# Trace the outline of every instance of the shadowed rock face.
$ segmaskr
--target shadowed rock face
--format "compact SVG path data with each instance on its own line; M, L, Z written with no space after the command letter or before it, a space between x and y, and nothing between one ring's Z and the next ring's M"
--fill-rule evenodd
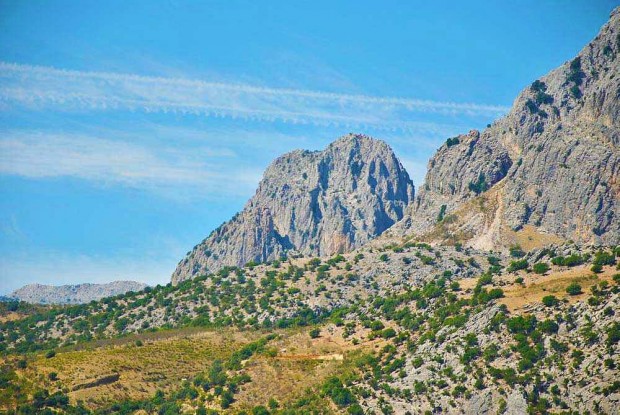
M208 272L212 272L223 266L240 266L252 261L262 262L277 259L288 251L294 251L307 255L329 255L349 251L360 246L381 233L403 217L406 206L413 200L414 190L411 180L389 146L384 142L360 135L349 135L336 140L324 150L315 152L297 150L277 158L266 171L255 194L248 202L242 212L217 229L206 239L192 250L179 264L171 279L175 283Z
M507 115L482 132L473 131L450 140L430 159L424 187L419 192L405 219L389 232L397 234L424 233L433 227L444 204L445 216L456 211L466 202L487 191L493 194L495 211L485 218L470 216L461 228L473 232L472 245L476 246L476 241L486 240L477 247L492 249L502 238L500 233L532 225L540 231L580 242L614 244L620 242L620 184L618 180L620 166L620 7L612 13L610 21L602 28L598 36L581 51L576 58L562 65L523 90Z

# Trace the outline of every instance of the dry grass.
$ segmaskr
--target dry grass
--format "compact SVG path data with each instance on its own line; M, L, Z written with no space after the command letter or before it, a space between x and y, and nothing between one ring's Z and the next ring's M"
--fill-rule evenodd
M528 251L552 244L561 244L564 240L556 235L543 233L539 232L535 226L531 225L525 225L523 228L516 232L512 231L507 231L507 236L512 245L518 245L526 251Z
M594 285L602 281L610 282L613 276L616 272L614 267L606 267L602 273L598 274L593 274L589 269L589 265L551 273L543 276L535 274L528 274L524 275L524 284L514 284L503 287L505 298L499 300L507 306L510 311L521 309L530 304L541 302L543 297L549 295L553 295L560 299L565 299L571 303L586 300L590 295L590 288ZM579 295L569 295L566 291L567 286L574 282L576 282L581 285L583 293Z
M617 273L614 267L605 267L602 273L594 274L588 269L592 265L588 264L568 269L556 267L545 275L540 275L532 273L521 272L516 275L508 275L500 277L494 277L494 285L500 287L504 292L504 297L498 301L506 306L512 313L533 304L542 302L542 298L548 295L553 295L560 299L564 299L572 303L586 300L590 295L590 287L602 281L611 282L613 274ZM469 296L468 291L472 290L476 285L478 278L468 278L459 281L464 296ZM566 293L566 287L575 281L581 285L583 294L572 296ZM523 278L523 283L515 283L517 277Z
M21 377L32 382L34 388L43 387L49 390L66 389L73 403L80 401L93 410L116 401L151 398L157 390L170 391L178 389L184 379L190 380L199 373L208 370L215 358L225 360L236 350L248 343L264 336L266 332L258 331L182 329L140 335L91 343L78 349L59 351L55 357L48 359L42 356L30 363L27 369L18 372ZM349 357L365 350L380 346L384 339L367 341L367 329L362 329L353 337L344 339L342 328L330 325L322 328L320 337L313 339L308 335L309 328L276 331L280 336L268 344L266 352L255 355L244 363L242 371L250 376L252 381L242 386L235 397L236 401L231 410L235 413L239 410L267 404L269 398L276 397L281 403L290 402L304 396L308 389L315 389L329 376L343 371L351 363ZM108 383L95 385L97 381L115 374L120 375ZM56 371L58 381L49 381L48 374ZM353 338L358 338L359 344L352 344ZM135 344L138 339L142 341L142 347Z
M273 357L260 356L248 362L243 370L254 380L243 387L237 396L238 402L234 407L236 410L247 409L257 405L265 405L270 397L277 397L280 402L291 402L304 396L307 392L320 386L329 376L343 373L351 365L351 357L363 351L368 351L380 344L384 343L383 339L371 341L367 339L368 330L359 330L355 337L360 341L356 346L352 342L353 337L347 339L343 338L343 329L332 325L322 328L320 337L312 339L306 330L291 332L270 344L277 350L277 355Z
M158 388L165 391L177 389L183 379L189 379L208 368L215 358L225 359L241 346L260 337L261 333L242 332L233 330L209 331L205 330L199 331L195 330L190 334L173 330L160 338L145 339L139 348L134 342L135 338L127 339L116 339L103 346L81 350L61 352L51 359L40 357L22 375L36 379L50 389L60 385L68 388L71 401L82 401L91 408L98 407L114 400L133 399L142 399L151 397ZM109 384L90 387L84 386L117 372L120 376L118 381ZM57 372L59 381L55 382L47 381L47 375L51 372Z

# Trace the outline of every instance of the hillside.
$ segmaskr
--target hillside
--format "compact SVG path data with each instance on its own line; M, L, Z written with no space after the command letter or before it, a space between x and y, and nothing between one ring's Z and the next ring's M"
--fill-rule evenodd
M476 413L494 413L501 408L521 414L527 408L586 411L613 413L613 402L618 393L619 283L616 257L620 251L585 250L575 245L556 246L526 254L515 251L512 257L495 256L468 249L436 248L410 241L378 249L364 249L326 259L296 259L242 268L230 268L174 286L159 287L5 323L0 327L6 349L5 368L9 377L3 400L9 405L29 400L24 394L41 388L68 397L68 403L107 413L141 413L134 411L174 407L191 414L202 406L229 414L278 401L273 413L297 413L294 408L330 413L365 410L404 412L407 407L457 413L465 407ZM210 379L214 370L223 371L221 387ZM279 388L262 386L278 379L287 381Z

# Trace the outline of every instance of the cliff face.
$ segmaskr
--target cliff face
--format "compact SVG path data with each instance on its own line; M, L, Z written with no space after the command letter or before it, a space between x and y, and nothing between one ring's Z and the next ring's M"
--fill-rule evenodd
M266 171L255 194L240 213L216 230L181 261L173 275L172 282L176 283L202 273L212 272L225 265L241 266L251 261L263 262L276 259L291 250L305 255L323 256L349 251L362 245L381 233L403 217L406 206L413 200L414 190L411 180L389 146L383 142L361 135L348 135L337 140L322 151L314 152L297 150L277 158Z
M520 93L509 113L482 132L475 131L448 140L430 160L425 183L405 219L393 228L396 234L433 234L442 238L466 235L471 245L491 249L507 240L505 236L529 226L536 229L536 233L587 243L614 244L620 242L620 185L618 178L620 165L620 9L616 9L597 37L573 59L533 83ZM441 221L444 232L434 232ZM479 198L479 207L474 203L465 203Z

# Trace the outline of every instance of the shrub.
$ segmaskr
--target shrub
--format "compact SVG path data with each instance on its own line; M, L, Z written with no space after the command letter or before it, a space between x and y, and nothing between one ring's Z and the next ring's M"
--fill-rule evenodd
M620 323L618 322L614 322L607 330L607 340L606 342L608 346L612 346L620 342Z
M489 186L486 181L486 179L484 173L480 173L480 174L477 181L475 182L470 182L468 186L469 190L473 192L477 195L487 190L488 190Z
M513 333L528 334L535 330L537 323L536 317L532 315L525 316L518 316L511 318L507 320L507 327L509 331Z
M537 274L545 274L550 269L549 265L545 262L538 262L533 265L533 271Z
M593 264L598 265L614 265L616 264L616 260L614 254L603 251L598 251L595 255L593 262Z
M511 272L515 272L515 271L527 269L528 265L528 263L526 259L520 259L522 260L513 261L511 262L509 268L508 266L508 271Z
M552 320L544 320L538 324L538 328L543 332L549 334L557 333L558 329L559 328L557 323Z
M388 328L384 330L383 330L381 334L382 337L387 339L388 338L392 338L396 336L396 331L392 328Z
M542 298L542 301L545 306L550 307L557 306L555 305L559 304L559 301L556 296L550 295L549 295Z
M438 212L437 222L439 222L443 221L447 207L444 203L443 205L441 205L439 213Z
M342 408L357 403L355 398L352 392L343 385L341 380L337 377L330 377L325 383L321 389L323 395L329 396L336 405Z
M252 415L270 415L270 413L265 406L257 406L252 409Z
M49 359L49 358L53 358L56 354L57 353L53 350L48 351L45 355L45 357Z
M448 148L454 146L454 145L458 145L460 142L459 137L458 139L458 135L457 137L448 138L446 142L446 144Z
M311 338L318 338L320 335L320 330L319 328L315 328L311 330L310 330L309 334Z
M386 262L387 262L389 258L387 254L383 253L385 254L382 254L379 258L381 261Z
M582 293L582 288L578 283L574 282L567 286L566 291L568 294L574 296L574 295L578 295Z
M602 271L603 266L600 264L593 264L590 270L594 273L601 273Z
M525 254L525 253L519 245L512 245L509 250L510 256L514 257L515 258L520 258L526 255Z

